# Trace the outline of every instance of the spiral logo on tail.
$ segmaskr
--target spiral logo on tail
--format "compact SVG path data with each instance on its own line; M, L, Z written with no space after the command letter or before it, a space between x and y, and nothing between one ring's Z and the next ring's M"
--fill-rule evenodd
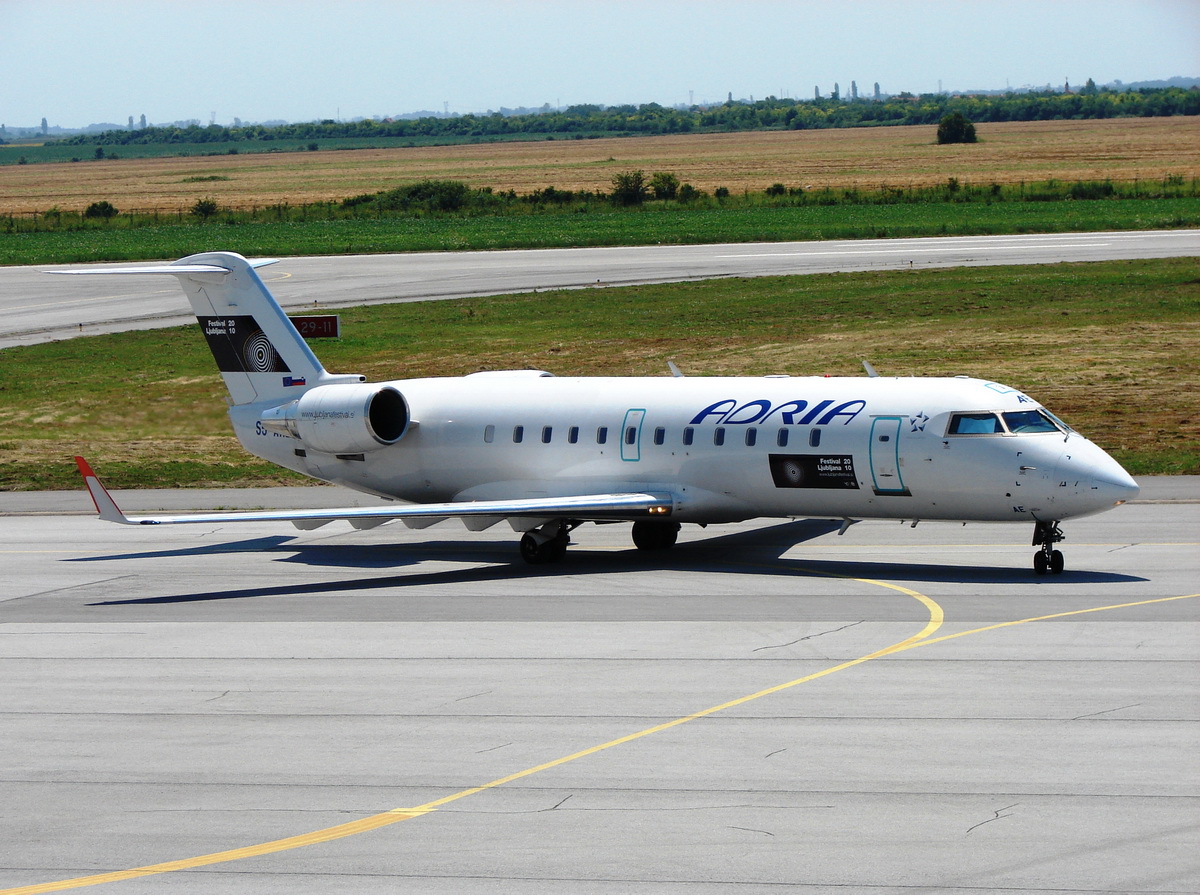
M199 316L205 337L221 371L252 373L292 372L270 340L252 316L248 315L214 317Z
M278 354L265 334L259 332L247 340L244 346L244 356L247 372L271 372L277 369Z

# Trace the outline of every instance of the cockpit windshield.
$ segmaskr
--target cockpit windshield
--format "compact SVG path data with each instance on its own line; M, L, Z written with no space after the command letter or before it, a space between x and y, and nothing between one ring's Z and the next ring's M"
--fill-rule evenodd
M1015 434L1058 432L1058 428L1048 416L1036 410L1006 412L1001 415L1009 431Z
M1000 412L962 412L952 414L947 430L947 435L1017 435L1059 433L1069 433L1071 429L1047 411L1040 409L1031 410Z

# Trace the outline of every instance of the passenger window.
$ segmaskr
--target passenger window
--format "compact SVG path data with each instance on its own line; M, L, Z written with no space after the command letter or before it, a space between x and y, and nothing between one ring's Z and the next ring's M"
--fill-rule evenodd
M1004 421L1010 432L1016 434L1047 433L1059 431L1056 425L1044 414L1035 410L1015 412L1006 412L1002 414Z
M756 443L757 439L757 429L752 427L746 429L745 436L745 445L752 448Z
M513 443L521 443L523 440L524 430L523 426L518 425L513 428Z
M713 443L717 446L722 446L725 441L725 429L722 427L717 427L714 431Z
M691 446L694 441L694 429L691 427L686 427L683 432L682 442L684 446Z
M788 445L789 437L789 431L785 428L779 428L777 435L777 446L781 447L785 447Z
M552 438L552 426L544 426L542 430L542 443L549 444Z
M596 443L601 445L605 444L607 440L608 428L603 426L597 428L596 437Z
M486 425L484 431L484 441L489 444L493 443L495 434L495 425Z
M957 413L952 416L947 433L953 435L975 435L1000 434L1004 432L999 418L994 413L984 412L980 413Z
M628 426L625 431L625 444L632 445L636 443L637 439L637 433L638 431L636 426Z
M660 446L665 443L665 428L661 427L657 427L654 432L654 436L653 440L654 444Z
M573 444L577 444L579 437L579 426L571 426L568 431L568 443Z
M821 441L821 431L819 428L815 428L810 431L809 438L809 443L811 447L815 448L819 446Z

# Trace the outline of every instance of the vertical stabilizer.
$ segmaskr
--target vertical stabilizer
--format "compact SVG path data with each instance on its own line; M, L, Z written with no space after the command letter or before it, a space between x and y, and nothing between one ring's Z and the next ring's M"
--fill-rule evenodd
M234 404L284 400L299 396L306 388L332 379L279 306L254 269L265 262L252 262L235 253L214 252L190 256L173 263L167 270L178 277L228 389Z
M189 256L166 266L159 265L130 268L93 268L50 272L73 275L123 275L172 274L178 278L196 316L235 405L269 401L278 404L297 398L308 388L318 385L364 381L359 375L334 375L327 373L257 274L255 269L275 262L270 259L250 261L235 252L213 252Z

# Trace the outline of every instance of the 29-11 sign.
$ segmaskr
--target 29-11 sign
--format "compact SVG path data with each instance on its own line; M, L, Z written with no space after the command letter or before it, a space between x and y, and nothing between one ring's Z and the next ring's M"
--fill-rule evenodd
M301 336L307 338L340 338L340 315L311 315L309 316L293 316L289 318Z

